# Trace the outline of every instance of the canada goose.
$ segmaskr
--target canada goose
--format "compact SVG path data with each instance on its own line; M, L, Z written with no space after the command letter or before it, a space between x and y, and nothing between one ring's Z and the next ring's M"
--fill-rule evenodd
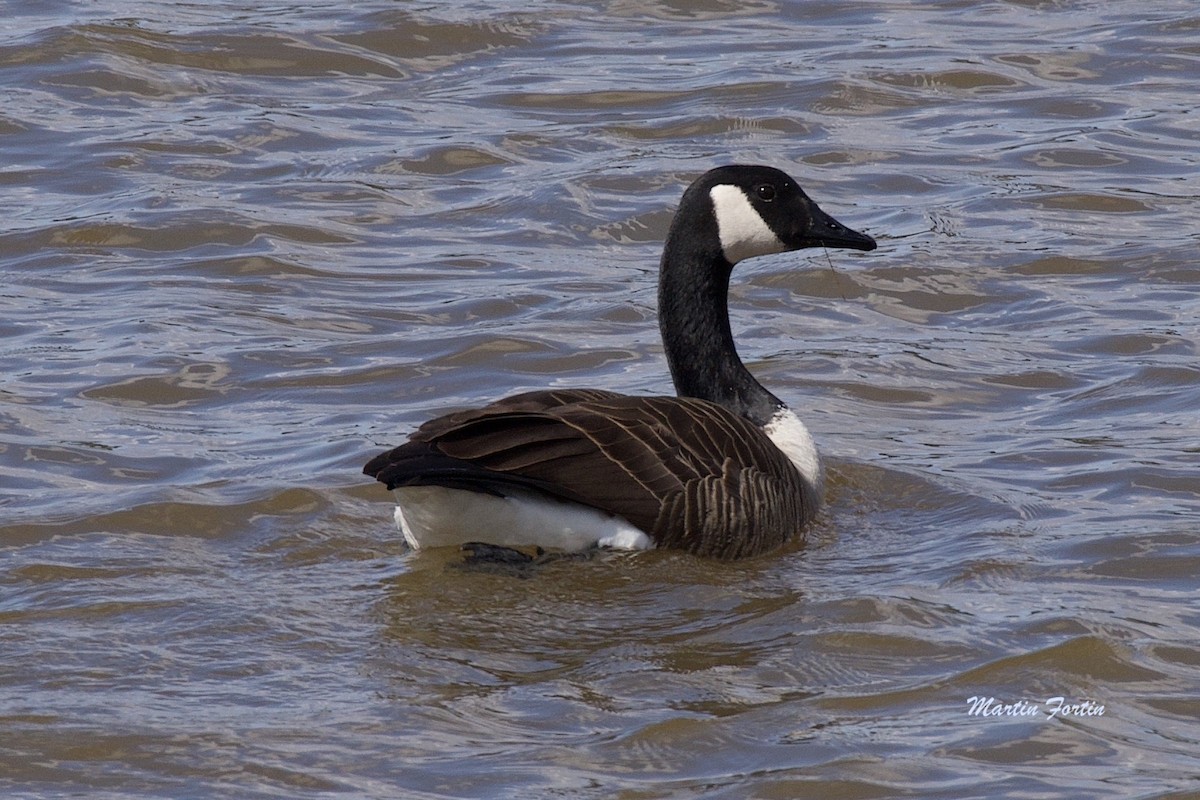
M502 546L537 545L574 551L596 545L624 549L668 547L719 558L739 558L763 553L798 535L820 506L823 476L814 441L798 418L751 375L736 353L727 308L728 283L734 263L756 256L818 246L873 250L873 238L847 228L822 211L787 174L771 167L734 165L709 170L686 189L668 233L661 262L658 293L659 325L677 396L630 396L598 389L554 389L518 394L479 408L443 415L421 425L406 443L371 460L363 470L395 492L395 522L413 548L484 542Z

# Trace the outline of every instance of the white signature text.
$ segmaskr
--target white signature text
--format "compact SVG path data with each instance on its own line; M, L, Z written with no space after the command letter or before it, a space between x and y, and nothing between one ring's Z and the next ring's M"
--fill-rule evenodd
M1089 699L1070 703L1065 697L1059 696L1051 697L1041 702L1018 700L1011 702L1002 702L993 697L976 695L968 698L968 715L982 717L1040 717L1050 719L1057 717L1093 717L1105 715L1105 706Z

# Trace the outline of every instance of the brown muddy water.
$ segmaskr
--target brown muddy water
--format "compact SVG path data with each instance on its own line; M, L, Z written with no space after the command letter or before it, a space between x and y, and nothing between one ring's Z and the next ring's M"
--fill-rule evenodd
M1200 7L1191 2L678 2L497 3L16 2L0 18L0 795L23 798L1171 798L1200 797L1200 266L1200 91ZM359 474L364 461L431 415L527 388L580 385L644 394L670 391L653 312L658 247L683 185L711 165L764 161L792 172L830 213L879 239L879 251L787 254L742 265L733 287L734 331L753 370L807 420L830 464L829 504L805 545L735 565L664 552L555 563L524 577L458 571L455 553L405 551L385 491Z

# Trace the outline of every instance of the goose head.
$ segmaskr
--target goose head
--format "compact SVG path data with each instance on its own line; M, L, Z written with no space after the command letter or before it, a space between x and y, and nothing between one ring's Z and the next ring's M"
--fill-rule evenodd
M748 258L811 247L845 248L866 251L874 250L877 244L871 237L848 228L823 211L789 175L775 168L764 166L731 165L710 170L690 187L679 210L683 216L685 204L699 204L695 215L712 219L722 256L731 265Z
M712 169L693 182L684 193L667 236L659 276L659 324L673 381L679 395L713 401L759 424L766 424L784 404L752 378L737 354L730 327L727 299L733 265L748 258L812 247L845 248L868 251L876 248L873 238L844 226L822 210L787 173L768 166L731 165Z

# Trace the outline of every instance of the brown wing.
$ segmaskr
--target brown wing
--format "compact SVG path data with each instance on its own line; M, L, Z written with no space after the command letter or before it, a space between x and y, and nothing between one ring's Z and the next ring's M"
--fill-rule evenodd
M659 546L683 549L703 555L734 558L765 552L797 534L815 510L816 499L792 465L758 427L714 404L694 399L670 397L633 397L595 390L554 390L517 395L482 408L443 416L422 425L407 444L374 458L363 471L391 487L436 484L500 494L515 487L538 491L619 515L650 535Z

